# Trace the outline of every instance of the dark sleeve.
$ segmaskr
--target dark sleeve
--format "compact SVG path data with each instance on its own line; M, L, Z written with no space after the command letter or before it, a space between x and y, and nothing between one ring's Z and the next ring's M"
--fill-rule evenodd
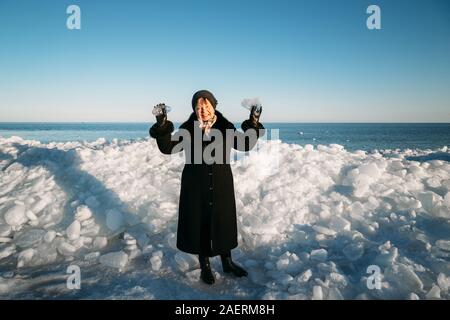
M251 121L247 119L241 124L241 128L244 132L237 131L233 124L230 123L230 128L234 130L235 135L233 143L233 148L239 151L250 151L256 144L258 139L265 134L265 129L263 125L258 122L258 126L254 126Z
M172 133L174 130L174 126L172 122L167 120L163 126L158 126L156 122L150 129L149 133L151 137L156 139L159 150L164 154L172 154L173 148L181 142L179 141L172 141ZM180 151L182 150L177 150Z

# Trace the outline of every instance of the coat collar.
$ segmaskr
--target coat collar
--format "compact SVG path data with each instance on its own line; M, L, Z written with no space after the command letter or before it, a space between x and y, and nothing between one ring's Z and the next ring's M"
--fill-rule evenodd
M220 111L216 110L215 109L215 113L217 117L216 121L212 127L220 130L224 130L228 128L230 123L223 115ZM197 119L195 112L192 112L190 116L187 121L184 122L180 127L180 128L184 128L189 130L193 129L194 123Z

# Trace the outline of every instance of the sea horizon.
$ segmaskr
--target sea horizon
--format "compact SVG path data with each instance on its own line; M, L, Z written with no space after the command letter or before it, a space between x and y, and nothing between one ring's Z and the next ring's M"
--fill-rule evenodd
M450 145L450 123L394 123L382 123L374 122L370 123L358 122L339 123L333 122L262 122L267 130L266 140L280 140L285 143L292 143L300 145L325 145L338 144L349 150L364 150L369 151L376 150L399 149L403 150L410 149L439 149ZM92 142L102 138L108 141L121 140L137 140L149 137L149 129L155 122L0 122L0 137L6 138L17 136L25 140L34 140L42 143L83 141ZM174 125L177 129L182 123L174 121ZM236 128L240 129L240 122L233 122Z
M157 121L150 122L140 121L0 121L0 125L3 124L67 124L142 124L153 123ZM306 122L298 121L289 122L281 121L261 121L262 123L273 124L279 124L277 123L286 124L450 124L450 122L357 122L359 121L351 122L331 122L326 121L322 122L318 121L310 121ZM174 121L170 120L174 123L181 123L184 121ZM230 121L236 123L240 121Z

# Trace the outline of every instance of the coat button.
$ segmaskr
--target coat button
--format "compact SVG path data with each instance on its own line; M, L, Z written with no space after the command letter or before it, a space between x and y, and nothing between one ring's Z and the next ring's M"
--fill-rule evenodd
M213 187L210 187L209 190L213 190Z
M209 205L212 205L214 203L210 202L209 201Z
M210 177L212 174L212 172L209 172Z

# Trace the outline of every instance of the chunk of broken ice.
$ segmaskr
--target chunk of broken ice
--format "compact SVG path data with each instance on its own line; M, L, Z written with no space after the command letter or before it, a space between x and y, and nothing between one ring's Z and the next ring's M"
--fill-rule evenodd
M346 257L351 261L355 261L361 258L364 252L364 247L363 243L359 242L355 242L357 243L351 243L345 247L344 246L343 252Z
M79 221L78 220L74 220L69 226L66 230L66 233L69 240L75 240L79 238L80 237L81 225Z
M11 226L19 226L23 224L28 221L28 217L27 219L25 212L26 208L24 205L15 205L7 211L4 215L4 219L7 224Z
M75 215L75 219L81 222L82 221L87 220L91 218L92 214L91 210L86 206L84 205L78 207Z
M11 233L11 226L7 225L0 225L0 237L9 237L9 236Z
M450 240L437 240L435 244L436 244L436 246L443 250L448 251L450 251Z
M323 300L323 291L321 286L314 286L313 289L313 293L312 300Z
M104 248L107 245L108 241L107 237L98 236L100 237L96 237L93 242L93 247L96 251L97 250Z
M104 255L100 256L99 261L102 265L109 267L120 269L122 269L127 265L128 261L128 256L125 252L121 251L116 251L118 252L111 252Z
M158 271L161 267L162 266L162 262L161 257L157 255L153 255L150 259L151 266L154 271Z
M311 251L310 258L312 260L319 261L323 262L327 260L328 253L327 250L323 249L319 249Z
M439 287L440 286L433 285L429 292L426 294L426 298L429 299L441 299L441 291Z
M15 241L16 245L22 248L26 248L30 247L39 242L43 238L46 233L44 230L40 229L32 229L31 230L27 230L27 231L22 233L15 238Z
M312 275L312 271L313 270L309 269L305 271L297 277L297 281L301 283L305 283L308 282Z
M9 245L11 246L4 247L0 247L0 260L8 257L14 253L15 253L16 249L16 246L14 245Z

